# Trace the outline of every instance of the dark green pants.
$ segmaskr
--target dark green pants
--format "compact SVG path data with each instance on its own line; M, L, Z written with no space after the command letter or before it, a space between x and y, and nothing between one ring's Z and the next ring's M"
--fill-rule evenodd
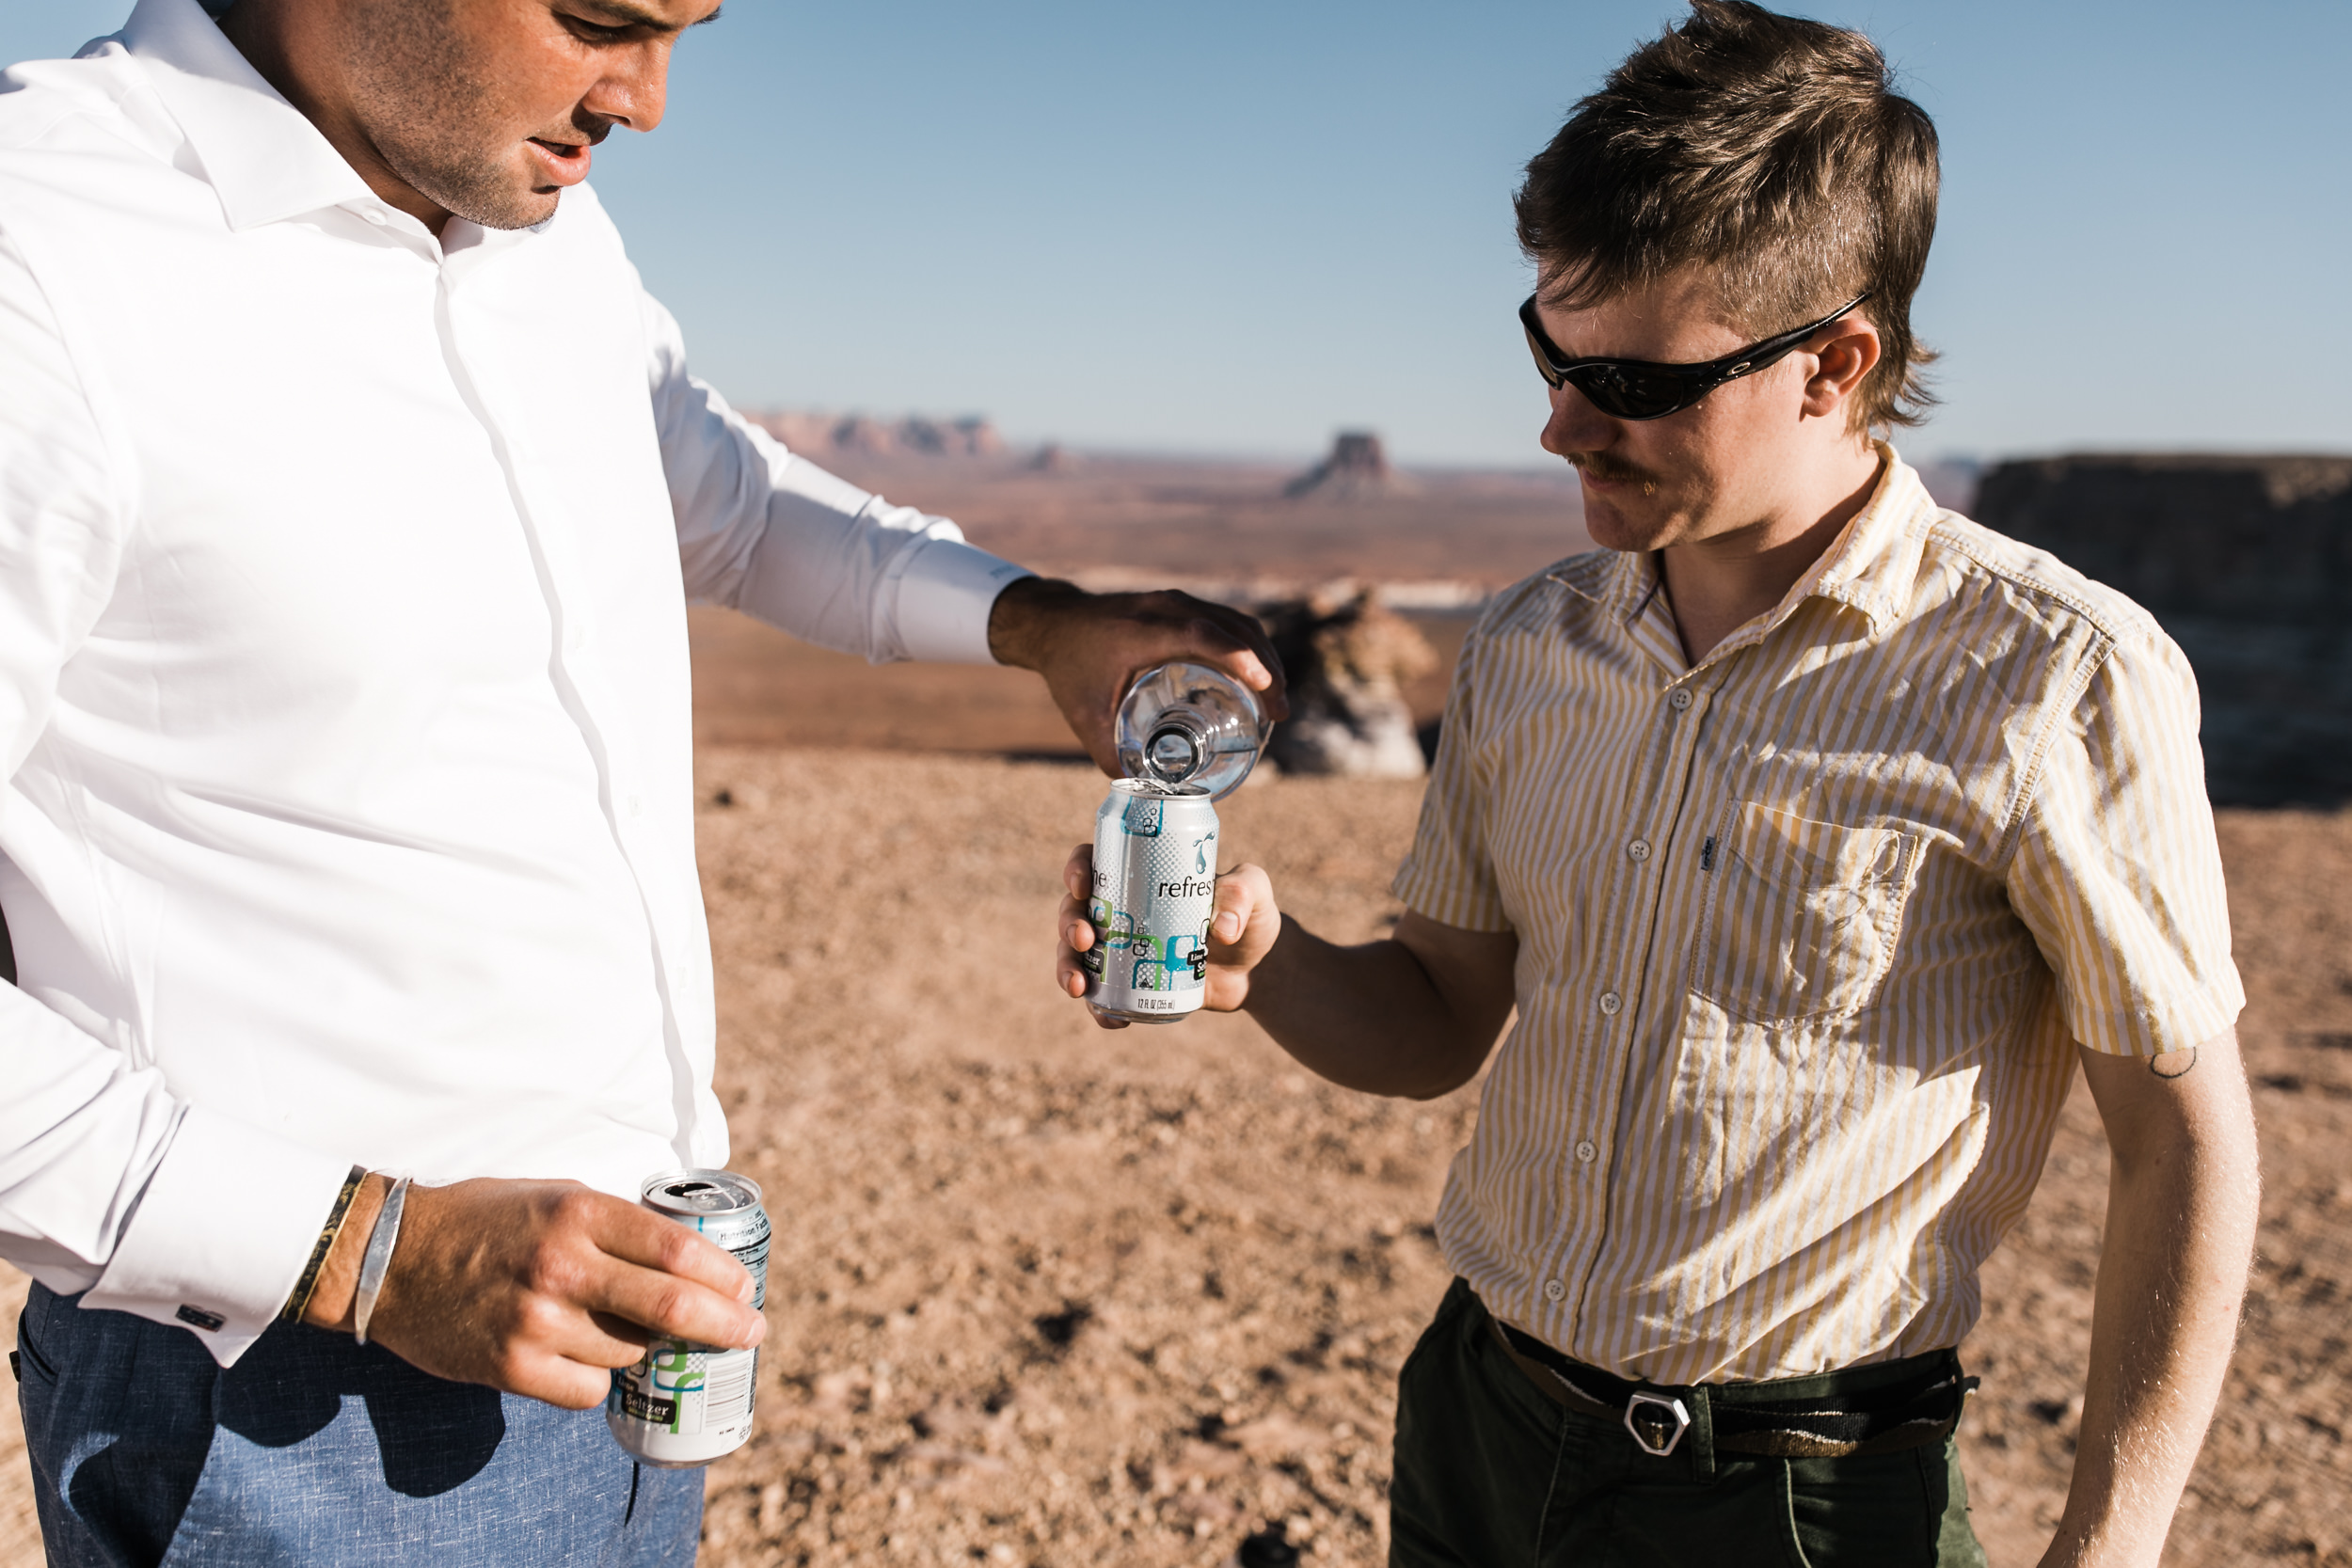
M1968 1525L1965 1493L1952 1443L1840 1459L1788 1459L1712 1452L1696 1429L1665 1459L1643 1453L1621 1425L1564 1409L1548 1400L1505 1355L1476 1296L1458 1280L1401 1371L1392 1493L1391 1568L1984 1568L1985 1560ZM1773 1386L1782 1398L1816 1398L1863 1375L1848 1373Z

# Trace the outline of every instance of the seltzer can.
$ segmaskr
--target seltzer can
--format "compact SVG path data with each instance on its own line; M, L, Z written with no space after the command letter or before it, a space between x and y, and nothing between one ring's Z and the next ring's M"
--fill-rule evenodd
M705 1465L744 1445L753 1432L758 1351L717 1349L680 1339L656 1338L635 1365L613 1370L607 1406L608 1425L622 1447L644 1464L667 1469ZM643 1204L665 1217L692 1227L734 1255L754 1276L754 1309L763 1307L771 1230L758 1186L748 1178L727 1171L691 1169L665 1172L644 1181Z
M1080 956L1089 1004L1102 1017L1142 1022L1173 1022L1203 1005L1209 927L1214 909L1218 822L1206 789L1124 778L1114 783L1096 817L1092 882L1088 911L1094 943Z

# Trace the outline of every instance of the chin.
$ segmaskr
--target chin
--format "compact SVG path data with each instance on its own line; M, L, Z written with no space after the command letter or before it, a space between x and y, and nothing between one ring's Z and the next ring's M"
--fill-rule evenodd
M1670 531L1663 520L1626 516L1613 500L1596 498L1587 490L1584 499L1584 528L1597 546L1617 551L1647 551L1662 546Z

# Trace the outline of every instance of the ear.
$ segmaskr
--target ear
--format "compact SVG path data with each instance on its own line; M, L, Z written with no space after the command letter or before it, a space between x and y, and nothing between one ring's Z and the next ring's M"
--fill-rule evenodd
M1809 358L1813 366L1805 385L1802 409L1804 416L1845 419L1864 381L1882 357L1882 345L1875 325L1856 311L1822 330L1831 336L1797 356L1801 361Z

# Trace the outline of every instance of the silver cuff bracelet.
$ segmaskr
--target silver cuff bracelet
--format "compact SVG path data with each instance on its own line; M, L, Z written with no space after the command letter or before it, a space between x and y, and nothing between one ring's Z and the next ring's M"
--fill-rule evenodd
M403 1208L411 1179L405 1173L396 1178L375 1220L363 1255L355 1299L354 1315L357 1344L364 1347L368 1342L368 1326L390 1263L397 1240Z

